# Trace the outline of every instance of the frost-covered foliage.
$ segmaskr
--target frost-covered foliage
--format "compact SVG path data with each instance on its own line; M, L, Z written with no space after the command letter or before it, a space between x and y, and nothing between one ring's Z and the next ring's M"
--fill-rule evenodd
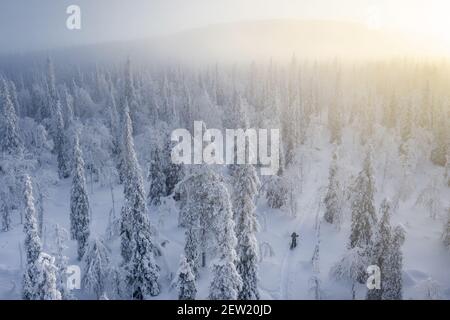
M325 207L324 220L329 223L339 225L341 218L340 193L340 185L338 179L337 173L338 169L337 165L338 157L336 149L333 154L333 159L329 171L328 183L328 187L326 195L324 201Z
M106 291L111 272L110 259L110 251L100 239L96 239L91 242L84 258L85 265L83 273L82 284L83 288L88 292L95 295L99 299L106 295Z
M405 231L400 225L394 228L391 241L389 250L386 254L385 260L386 258L384 273L384 283L383 292L381 298L385 300L401 300L403 296L402 274L403 262L403 254L401 248L405 240Z
M450 154L450 132L448 124L444 119L439 119L436 126L435 133L435 148L432 150L430 158L432 162L436 165L444 167L447 163L447 160Z
M171 63L148 65L142 59L136 65L129 60L114 64L100 58L97 66L75 59L72 65L33 57L32 68L25 56L0 61L0 258L7 271L0 271L0 284L10 283L10 271L20 262L24 269L23 297L27 299L61 298L136 299L202 299L315 298L350 298L348 294L340 292L332 281L336 279L351 287L354 299L364 297L367 265L375 264L381 267L381 289L367 291L368 299L448 298L448 281L434 264L446 261L444 246L450 247L450 218L446 217L450 172L448 128L450 92L447 62L426 63L404 60L352 63L337 60L332 63L301 61L295 57L286 66L277 62L211 66L197 67ZM257 186L259 165L226 167L176 165L172 163L170 133L174 128L186 128L191 134L194 120L203 120L209 128L275 128L281 131L280 170L276 176L262 177L262 187ZM65 287L67 262L84 256L84 288L72 296ZM296 230L302 240L296 251L287 251L288 234ZM18 290L1 285L0 297L18 298ZM171 265L181 249L184 255L177 274ZM438 291L436 283L419 282L430 276L445 284ZM24 174L33 176L23 200ZM87 243L91 234L106 235L105 240ZM428 259L422 259L415 247L417 238ZM331 279L320 273L330 271L332 261L339 261L331 270ZM261 241L260 250L256 239L258 221L263 227L257 237ZM24 225L25 244L16 231ZM67 241L63 226L68 229L74 241ZM300 270L294 262L309 260ZM168 283L177 283L178 290L169 290ZM321 228L327 232L318 237L315 231ZM393 223L403 223L408 233ZM275 276L282 268L280 284ZM41 252L49 249L54 259ZM402 282L403 263L407 281ZM392 205L380 200L392 198ZM140 168L145 169L145 182Z
M185 235L186 238L184 250L187 261L191 264L192 269L197 278L199 274L199 270L202 264L201 258L205 259L206 251L210 248L213 238L211 234L213 231L211 227L214 212L212 207L214 204L201 200L207 198L212 184L218 180L218 176L209 169L202 167L197 168L193 168L191 173L178 185L176 192L180 194L181 199L180 220L180 225L186 228Z
M370 253L371 255L370 260L371 264L379 267L381 274L381 289L376 289L368 290L367 295L367 299L374 300L402 300L402 254L401 247L404 241L404 230L400 227L392 228L390 223L391 215L391 206L388 200L385 199L381 205L381 217L374 233L374 237Z
M155 261L154 252L154 247L148 219L146 213L146 206L143 181L141 169L135 153L132 132L132 125L128 109L125 109L124 120L124 132L123 136L124 142L123 152L124 166L124 190L125 202L122 210L121 233L121 249L126 276L126 280L129 293L129 297L139 300L158 295L160 291L158 280L159 276L159 268Z
M22 297L27 300L61 300L61 294L57 288L57 269L54 264L55 260L53 257L41 252L42 246L37 227L36 212L34 204L32 185L30 177L26 175L25 180L24 200L25 204L25 223L24 223L26 259L26 267L23 280Z
M374 194L375 190L373 170L371 162L371 154L369 150L364 161L363 170L359 173L352 190L353 192L351 227L350 245L351 249L356 247L365 248L370 244L373 233L372 229L376 222L376 215L374 205Z
M57 224L54 227L54 232L52 235L53 242L52 247L52 254L55 258L55 266L57 269L56 278L57 276L57 289L61 294L62 300L70 300L74 299L73 295L67 287L67 274L68 258L65 254L67 247L66 243L69 237L69 233L64 228Z
M35 209L33 192L31 178L26 175L25 180L24 196L25 214L25 222L24 224L25 240L24 244L26 249L26 257L27 265L31 265L35 263L40 255L42 245L39 236L36 215L36 209Z
M351 285L351 290L352 298L355 299L356 297L356 291L355 286L360 280L363 275L362 273L365 269L367 265L367 261L365 258L364 254L360 248L357 247L350 249L346 252L338 263L334 265L330 271L330 276L334 279L338 281L343 281Z
M239 294L239 300L257 300L260 296L258 288L258 245L256 237L256 233L258 230L258 222L256 216L256 209L254 203L259 187L259 180L255 168L251 165L232 165L229 170L232 178L233 191L232 192L232 203L234 216L234 220L236 225L237 249L238 260L237 265L237 269L242 279L242 288Z
M237 241L235 233L232 208L229 193L220 175L207 166L193 168L191 173L181 182L178 188L185 200L181 209L181 213L186 229L186 238L185 253L187 261L191 264L194 274L198 275L201 264L205 263L207 253L212 254L216 257L212 262L212 278L209 291L209 297L214 300L236 300L242 287L242 281L235 264L237 260L236 249Z
M209 196L214 206L210 214L213 215L212 228L216 234L217 240L217 260L213 262L212 270L213 276L210 286L209 298L213 300L236 300L240 295L253 298L257 297L257 293L254 287L254 283L250 277L246 278L248 291L242 291L243 284L241 278L236 268L235 262L237 259L235 248L237 243L234 229L235 225L233 221L233 214L231 208L231 204L226 187L222 184L216 184L215 188L209 191ZM240 271L244 271L243 267Z
M79 143L78 136L76 136L74 146L74 161L73 176L70 201L71 215L70 213L71 238L77 241L78 245L78 260L81 260L85 252L90 232L89 226L90 224L90 213L89 202L87 194L84 167L84 162Z
M161 198L167 196L166 180L166 176L163 170L162 158L162 151L157 145L152 151L151 156L152 158L149 165L148 180L150 184L148 196L148 201L149 205L157 206L161 204Z
M177 280L178 300L195 300L197 292L195 280L195 276L192 271L191 266L186 259L187 258L183 255L180 260L180 264L179 269L177 273Z
M57 268L54 263L56 258L44 253L40 253L38 260L35 264L35 273L37 284L34 288L34 295L33 300L61 300L61 294L57 288Z
M84 161L87 174L86 178L91 185L97 182L104 186L111 182L116 180L116 168L113 156L112 158L114 147L110 132L107 127L98 120L94 119L84 124L80 136L80 143L82 147Z
M381 288L379 289L368 290L367 298L371 300L378 300L382 298L386 285L388 285L384 280L386 274L385 272L388 268L386 258L386 254L391 250L392 232L390 222L391 214L391 210L389 202L385 199L381 206L381 216L377 227L374 232L374 237L371 250L371 254L370 261L372 265L377 265L380 269L382 278L381 281Z
M70 175L70 167L69 158L67 154L68 148L68 144L67 139L64 128L64 122L61 108L61 104L59 100L56 103L54 115L53 114L54 122L53 134L54 146L54 152L57 156L58 168L59 177L62 179L68 178Z
M342 101L342 96L340 83L341 79L341 75L339 70L337 70L336 81L334 96L329 106L328 113L328 124L330 132L330 143L340 144L342 139L342 134L341 113L339 112L342 107L341 105Z
M19 135L18 128L16 111L14 107L6 80L0 77L0 138L1 136L0 145L0 150L3 154L16 155L20 155L23 150L22 142Z
M287 200L288 190L285 184L284 176L275 176L271 177L266 188L266 196L269 207L277 209L282 208L286 204Z
M444 212L444 208L442 202L440 192L440 188L442 179L439 177L432 177L430 182L422 191L417 198L416 205L420 205L426 208L429 214L432 219L436 219L440 214Z
M48 164L51 163L51 153L53 145L52 144L51 139L49 139L48 133L44 126L38 123L32 118L19 118L19 124L21 136L24 146L28 153L33 155L36 158L40 165Z

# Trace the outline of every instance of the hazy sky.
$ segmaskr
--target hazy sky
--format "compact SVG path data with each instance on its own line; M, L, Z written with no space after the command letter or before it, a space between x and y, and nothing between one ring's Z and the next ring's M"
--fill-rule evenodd
M450 41L450 1L443 0L270 0L57 0L0 0L0 52L23 51L114 40L134 39L148 36L166 34L211 24L246 20L290 18L307 19L325 19L354 21L366 23L370 26L401 29L411 32L421 32L435 36L444 41ZM82 30L70 31L66 28L66 8L73 4L80 5L82 16Z

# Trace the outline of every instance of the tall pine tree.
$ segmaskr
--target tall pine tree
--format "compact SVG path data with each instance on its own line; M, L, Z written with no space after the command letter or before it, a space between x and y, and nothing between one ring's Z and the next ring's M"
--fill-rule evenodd
M389 284L385 282L385 270L387 269L386 262L386 256L389 255L389 250L391 249L392 235L392 229L390 223L390 217L391 213L390 204L385 198L381 206L381 218L374 233L374 237L371 251L371 255L370 259L371 265L375 265L379 267L381 272L381 288L368 290L367 295L367 300L381 300L385 287Z
M148 198L148 204L152 206L157 206L161 204L161 198L167 196L166 181L166 177L163 171L163 166L161 157L162 153L159 146L155 146L151 153L151 160L149 168L148 177L148 181L150 182L150 186L147 198Z
M90 218L89 203L86 186L84 167L84 162L81 149L79 145L79 141L78 136L76 136L74 146L74 159L73 178L71 192L71 212L70 216L71 236L72 239L77 241L78 245L78 260L81 260L85 252L90 232L89 230Z
M10 155L20 155L22 151L23 147L21 140L18 133L17 124L17 118L15 109L13 105L6 80L2 78L0 78L0 147L0 151L5 154Z
M405 240L405 232L403 228L398 226L393 229L392 238L389 251L386 253L386 259L384 271L385 274L383 278L384 283L383 288L381 299L384 300L401 300L403 296L402 293L402 286L403 288L402 279L403 255L401 250L401 246L402 246Z
M230 197L224 184L216 180L209 192L207 202L211 203L212 207L210 208L213 219L212 223L212 227L216 236L218 258L213 262L212 271L212 280L210 284L209 298L213 300L234 300L238 299L240 292L244 295L256 295L253 278L251 274L247 274L247 284L251 285L245 289L249 290L245 292L241 291L243 286L242 279L237 270L235 263L238 259L235 248L237 244L235 232L235 224L233 220L233 215L231 207ZM245 267L255 267L251 263ZM249 268L245 271L256 271ZM248 252L249 258L253 252ZM245 243L250 244L251 239Z
M374 205L374 193L375 189L373 171L371 161L371 153L369 148L369 150L364 161L363 170L359 173L354 186L353 193L351 224L350 247L353 248L357 247L364 248L370 244L373 232L372 227L376 222L376 215Z
M177 284L178 294L178 300L195 300L197 292L195 281L195 276L192 271L191 265L188 262L185 256L183 255L180 260L180 266L178 272Z
M95 238L90 245L85 257L85 266L82 281L83 288L88 292L96 295L97 299L99 299L106 296L106 290L111 270L110 261L110 255L109 250L101 240Z
M39 277L37 266L40 253L42 248L41 239L39 238L36 215L31 178L25 175L24 205L25 207L25 221L24 226L25 240L24 244L26 253L26 269L24 275L22 297L27 300L35 300L39 299L38 293Z
M57 155L58 171L60 179L67 179L70 175L69 162L67 154L67 141L64 128L64 122L62 114L61 105L59 99L56 103L54 118L54 151Z
M138 300L146 299L150 296L155 296L159 294L160 288L158 283L159 273L159 268L156 263L154 255L154 248L151 235L150 226L146 213L146 206L143 181L141 169L136 156L132 133L132 125L128 109L126 108L124 118L124 171L124 193L125 201L122 210L121 233L121 246L126 274L126 280L129 290L131 298Z
M338 158L337 153L336 149L333 154L333 157L329 172L328 182L329 181L327 192L324 200L325 206L324 220L328 223L333 224L339 224L340 220L340 211L339 194L338 196L340 186L337 175L338 166L337 163Z
M254 202L259 189L259 180L255 168L251 165L232 165L230 168L230 174L233 180L233 193L232 200L234 216L234 220L236 224L237 248L237 269L242 279L242 288L239 293L238 298L241 300L258 300L260 296L257 285L258 281L258 245L256 237L256 233L258 229L258 224L255 211L256 210Z

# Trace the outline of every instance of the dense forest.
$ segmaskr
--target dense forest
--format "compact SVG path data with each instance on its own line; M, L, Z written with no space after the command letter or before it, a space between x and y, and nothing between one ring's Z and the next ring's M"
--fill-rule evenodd
M233 65L221 64L195 67L181 64L147 64L129 59L118 64L108 63L67 65L39 58L22 65L3 66L0 72L0 297L8 299L184 299L244 300L263 299L365 299L450 298L450 196L450 62L406 59L352 62L336 59L318 61L299 59L294 56L288 64L272 61ZM192 131L194 121L203 121L205 128L275 128L281 131L280 166L276 175L261 176L258 165L185 165L172 163L172 131L181 127ZM371 290L366 287L368 265L379 266L382 286ZM81 288L67 289L68 268L73 264L81 267ZM289 250L290 233L299 232L298 249Z

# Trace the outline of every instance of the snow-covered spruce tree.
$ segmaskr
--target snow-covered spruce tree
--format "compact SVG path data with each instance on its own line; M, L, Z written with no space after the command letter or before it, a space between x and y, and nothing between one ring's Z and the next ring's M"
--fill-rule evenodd
M197 292L195 280L195 275L193 274L191 266L184 255L182 255L180 261L180 266L178 272L177 282L178 298L180 300L195 300Z
M125 135L126 120L125 113L129 113L129 106L128 101L126 98L121 106L119 114L120 124L119 128L121 133L118 136L119 142L119 146L117 158L117 169L119 176L119 182L125 186L126 172L127 171L126 164L126 152L124 142L126 138Z
M14 82L15 81L8 81L8 86L11 99L12 102L15 110L16 115L20 117L21 115L21 106L19 102L17 88Z
M5 200L2 200L7 197L2 194L0 194L0 195L2 199L0 202L0 213L1 229L0 229L2 232L6 232L10 230L11 228L11 216L9 208Z
M8 86L5 79L0 78L0 147L0 151L4 154L16 156L21 154L23 147L22 142L19 135L17 125L17 119L16 112L14 107L9 93Z
M56 103L54 116L54 152L57 154L58 172L60 179L67 179L70 175L70 169L69 160L67 154L67 140L65 135L64 126L64 122L62 114L61 105L59 99Z
M338 159L337 150L334 150L333 157L329 171L328 183L328 187L326 195L324 200L325 206L324 220L328 223L333 224L340 224L340 205L338 192L339 192L340 187L337 175L338 167L337 163Z
M84 169L84 162L77 134L75 137L74 150L74 158L73 179L72 183L70 204L71 210L70 218L71 234L71 238L77 241L78 247L78 260L81 260L85 252L90 232L89 227L90 222L89 201L88 199L86 185Z
M410 151L410 140L412 136L413 118L411 107L408 105L403 107L403 109L400 118L399 128L401 141L399 147L399 153L403 163L403 165L407 165L406 163L408 159Z
M139 124L142 120L139 116L139 104L138 91L136 88L132 70L132 64L130 59L128 58L125 65L123 86L123 92L121 104L124 108L128 104L129 111L129 115L132 120L133 131L138 133L140 128ZM119 115L123 116L123 111L126 109L122 109Z
M374 193L375 189L373 171L371 161L371 153L369 148L369 150L364 161L363 169L357 176L353 190L353 199L351 207L352 213L351 220L351 224L350 247L353 248L357 247L361 248L365 248L370 244L373 233L372 227L376 224L376 215L374 205Z
M42 247L41 240L39 237L34 202L31 180L29 176L25 176L24 204L25 210L25 219L24 228L25 238L24 245L26 253L26 269L24 274L22 295L23 299L30 300L39 299L37 289L40 280L37 271L37 264Z
M435 132L436 130L435 137L435 146L431 153L430 158L432 162L436 165L440 166L445 167L447 163L447 159L450 155L450 142L449 144L450 136L450 131L448 128L448 123L444 115L440 120L437 121L436 127Z
M250 165L231 165L229 169L232 180L233 187L232 200L234 219L236 226L235 231L238 242L236 250L238 258L236 267L242 279L242 288L237 297L241 300L258 300L260 297L257 284L258 280L258 245L256 237L256 233L258 230L258 224L255 211L256 211L254 202L258 192L259 186L259 180L254 166Z
M161 198L167 195L166 186L166 177L163 171L162 159L161 158L162 153L159 146L155 146L151 153L151 161L149 166L148 179L150 183L149 191L147 197L149 205L153 206L157 206L161 204Z
M36 269L38 277L38 284L36 294L36 300L61 300L61 294L57 288L57 269L54 263L55 262L55 258L45 253L41 253L36 264Z
M342 135L341 112L340 108L341 108L342 93L341 86L341 75L339 69L336 76L335 85L335 92L334 97L330 103L328 111L328 125L330 132L330 143L334 143L339 144L341 143Z
M193 167L187 177L177 185L175 192L180 194L181 202L179 221L181 227L186 228L185 235L185 242L184 253L187 260L190 264L194 275L198 278L200 269L202 262L202 257L205 258L206 251L210 242L206 240L212 230L207 223L210 216L209 209L210 203L204 200L208 194L209 184L214 180L215 176L211 170L207 170L203 167Z
M238 299L242 289L242 280L236 268L235 262L237 261L237 257L235 249L237 242L235 234L235 227L229 194L223 183L216 183L214 189L210 190L209 199L213 205L212 209L214 210L213 217L214 217L212 226L217 238L217 248L218 258L213 262L212 273L212 279L209 290L209 298L213 300L234 300ZM242 293L246 295L252 294L257 295L253 287L249 287L247 292ZM250 280L248 284L254 284L251 280L252 275L248 274L249 278L245 280Z
M109 127L112 139L113 149L113 155L116 157L120 155L121 134L120 121L119 114L117 108L116 100L114 96L113 88L111 86L107 102Z
M106 295L106 290L111 269L110 262L110 254L108 249L101 240L95 238L91 243L84 258L85 264L82 281L83 288L90 294L95 294L98 299Z
M36 201L37 218L38 226L38 231L40 238L42 238L44 225L44 195L42 189L41 184L37 183L35 183L36 188L35 189L37 194Z
M230 197L222 178L209 166L198 166L192 168L192 172L177 186L176 192L182 192L183 205L181 209L183 224L186 228L186 236L185 255L187 260L190 264L194 275L198 276L198 271L201 265L206 266L206 253L212 253L216 256L212 268L212 280L210 286L210 299L217 300L237 299L243 283L236 269L237 254L235 250L237 242L234 226Z
M187 260L191 265L192 271L197 278L199 275L199 271L201 264L202 245L201 241L201 237L202 233L198 219L194 214L193 216L193 211L189 211L189 213L184 214L184 218L186 223L185 226L187 228L185 232L185 243L184 252L186 256Z
M62 97L63 103L63 109L62 107L63 113L63 119L65 126L66 129L70 128L74 120L74 99L72 95L70 94L69 90L66 85L64 85L63 90L63 99Z
M444 207L442 203L441 192L441 188L442 178L439 174L438 176L431 177L430 182L426 186L420 193L416 201L415 205L420 205L427 209L431 219L435 219L440 215L443 210L444 212Z
M56 80L53 62L50 57L47 57L47 62L46 60L47 66L46 80L47 94L47 109L45 113L47 117L51 117L52 111L54 111L56 104L59 99L58 94L56 87Z
M385 280L385 270L388 269L386 257L391 249L392 235L392 229L390 223L390 218L391 212L389 200L384 199L381 205L380 212L381 210L381 218L374 233L372 247L370 251L371 255L369 259L371 265L375 265L379 267L381 272L381 289L376 289L368 290L367 295L368 300L381 300L385 288L388 284Z
M131 125L127 123L129 118L129 111L127 103L125 107L122 124L122 139L120 159L120 179L124 186L124 192L125 200L132 197L132 193L136 190L131 189L133 185L133 175L137 174L133 170L132 164L133 160L137 162L133 144L132 129ZM121 238L121 254L125 264L130 261L132 254L132 236L133 222L127 206L123 206L121 212L120 232Z
M72 294L68 289L66 284L67 282L67 265L68 257L64 255L64 252L67 247L65 243L68 239L68 232L64 228L57 224L56 224L54 228L54 232L53 237L54 241L52 253L55 258L55 266L57 270L57 277L56 281L57 283L57 289L61 294L62 300L71 300L74 298Z
M396 124L397 117L396 116L396 112L398 108L398 101L397 97L395 93L393 93L390 98L389 101L385 101L383 104L383 112L382 123L386 128L390 129L395 128Z
M266 192L266 196L267 202L269 207L276 209L280 209L286 204L288 196L288 190L286 186L282 174L277 175L271 176L267 186Z
M350 284L351 288L352 299L356 299L356 288L357 282L360 282L361 276L361 270L365 271L365 269L367 266L367 262L364 258L364 253L361 248L356 247L354 248L349 248L347 251L342 257L339 262L332 267L330 271L330 276L338 281L343 281Z
M130 297L137 300L145 299L150 296L155 296L159 294L160 288L158 283L159 273L159 268L155 261L149 221L146 215L146 206L143 181L141 170L135 152L132 131L132 124L129 114L129 110L125 110L124 143L124 170L125 168L124 193L125 202L122 211L121 234L121 246L126 274L126 280L129 291Z
M383 300L402 300L402 278L403 256L401 248L405 240L405 232L403 228L398 226L393 229L392 236L390 247L387 253L384 264L384 275L382 279L383 283L382 288L383 288L381 298Z
M167 142L164 144L162 152L163 157L162 160L163 169L163 173L165 177L165 191L167 196L172 194L176 185L181 181L184 175L183 165L179 164L173 164L171 157L171 152L173 147L173 143L169 137L167 137Z
M149 223L143 212L140 217L137 217L136 224L133 231L134 235L133 244L133 251L131 259L126 268L126 281L131 294L131 297L136 300L142 300L147 298L150 296L155 296L160 293L160 289L158 281L159 277L159 268L155 261Z

